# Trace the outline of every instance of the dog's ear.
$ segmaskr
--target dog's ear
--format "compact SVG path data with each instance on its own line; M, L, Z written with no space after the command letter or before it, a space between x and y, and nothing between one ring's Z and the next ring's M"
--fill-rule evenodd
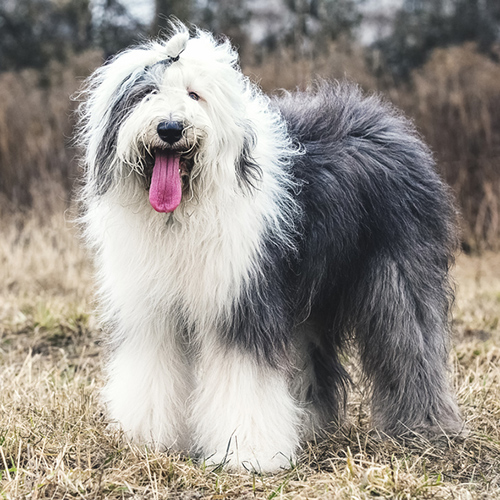
M257 136L250 124L244 124L245 133L242 146L239 157L236 164L238 179L240 186L250 189L256 189L262 177L262 169L253 156L257 141Z
M79 141L86 151L86 157L88 185L92 185L97 194L105 194L113 183L113 177L117 173L116 156L117 139L120 127L136 106L140 102L149 94L157 90L157 84L154 77L154 72L148 71L149 67L156 62L159 56L147 46L141 46L130 49L118 55L100 68L87 80L86 87L76 98L84 100L79 108L81 129L79 135Z
M157 90L157 87L153 80L149 78L145 71L139 71L125 79L122 83L116 90L110 105L110 110L103 125L103 132L96 151L94 169L94 180L98 194L104 194L110 187L113 181L113 177L116 172L116 166L112 164L116 159L116 154L118 138L120 127L140 102L149 95Z

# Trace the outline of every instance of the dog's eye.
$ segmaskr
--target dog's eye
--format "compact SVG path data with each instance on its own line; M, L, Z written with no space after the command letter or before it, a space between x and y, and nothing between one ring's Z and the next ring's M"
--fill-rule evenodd
M201 98L200 97L197 93L193 92L189 92L188 94L190 98L191 98L196 101L197 101Z

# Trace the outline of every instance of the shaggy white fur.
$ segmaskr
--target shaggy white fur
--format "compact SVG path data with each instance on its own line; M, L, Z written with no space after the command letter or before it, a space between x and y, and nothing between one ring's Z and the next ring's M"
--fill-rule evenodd
M86 183L83 196L87 208L83 219L89 244L96 250L102 318L110 332L110 350L104 399L110 414L134 441L199 453L210 462L223 462L232 467L269 471L291 463L298 445L300 408L290 394L284 374L278 369L260 368L252 356L221 344L217 334L221 319L230 314L233 301L242 294L251 275L260 271L253 266L262 250L262 236L266 230L284 245L289 247L296 205L289 195L288 161L299 152L293 150L280 117L269 109L268 100L237 70L237 56L228 43L217 44L209 34L200 31L190 40L184 28L178 25L176 34L165 42L156 42L124 52L94 73L87 87L87 100L81 109L84 126L81 137L86 153ZM179 121L187 125L177 149L195 150L189 189L177 211L160 215L152 209L140 178L145 177L144 154L164 145L155 130L162 120ZM156 88L123 118L113 115L113 105L130 92L134 76L152 66ZM254 141L252 156L263 171L256 190L245 189L235 167L247 140ZM99 150L109 127L119 130L112 156L100 159ZM96 195L101 176L111 175L114 184L104 193ZM179 60L157 72L155 63L180 54ZM188 93L195 92L201 97L195 102Z

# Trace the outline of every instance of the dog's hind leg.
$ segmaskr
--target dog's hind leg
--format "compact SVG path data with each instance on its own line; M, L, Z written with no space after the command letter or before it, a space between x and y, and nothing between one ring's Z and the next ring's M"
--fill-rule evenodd
M372 419L375 426L381 431L390 435L401 435L413 432L429 435L459 432L462 428L462 421L447 378L448 333L447 316L449 296L447 284L446 266L428 257L409 261L402 258L397 261L391 256L379 255L367 263L363 280L358 286L353 299L358 304L356 333L364 371L372 389Z
M263 472L272 472L284 467L289 468L299 445L299 429L302 413L297 403L290 393L286 371L272 366L265 360L258 361L253 354L234 346L215 345L215 343L202 349L198 374L198 383L192 402L192 425L198 445L197 451L208 464L221 464L230 469Z
M321 333L325 326L319 326L318 322L307 321L297 327L294 337L294 367L292 371L291 386L292 394L301 404L305 411L302 438L307 440L312 439L326 429L336 427L342 422L345 412L347 397L347 387L350 380L339 359L337 348L330 337Z

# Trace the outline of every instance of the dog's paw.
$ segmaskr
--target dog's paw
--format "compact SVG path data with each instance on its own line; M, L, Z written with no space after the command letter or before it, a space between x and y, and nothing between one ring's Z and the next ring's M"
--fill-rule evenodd
M217 469L222 469L233 472L246 473L256 473L260 474L271 473L275 473L293 467L293 458L279 452L273 454L269 453L256 453L249 450L233 450L223 453L216 453L206 457L203 462L206 467Z

